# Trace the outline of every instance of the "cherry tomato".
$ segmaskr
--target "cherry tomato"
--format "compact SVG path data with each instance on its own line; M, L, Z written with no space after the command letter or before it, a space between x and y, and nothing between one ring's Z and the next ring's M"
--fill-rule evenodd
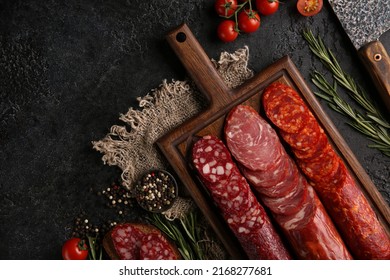
M235 40L239 34L239 33L236 27L235 21L231 20L224 20L218 25L217 30L217 35L220 40L224 42L231 42Z
M239 30L244 32L247 33L251 33L256 31L260 26L260 18L259 14L255 11L251 10L245 10L241 12L240 12L238 16L238 26Z
M216 0L214 4L214 7L218 15L225 17L229 17L233 15L237 8L237 0Z
M279 6L279 1L277 0L256 0L256 7L260 14L265 15L265 16L270 15L274 13L278 10Z
M62 249L62 256L64 260L84 260L87 258L88 254L88 248L84 241L79 238L71 238L64 243Z
M323 6L323 0L298 0L297 4L297 8L300 14L304 16L313 16L319 13L321 10Z

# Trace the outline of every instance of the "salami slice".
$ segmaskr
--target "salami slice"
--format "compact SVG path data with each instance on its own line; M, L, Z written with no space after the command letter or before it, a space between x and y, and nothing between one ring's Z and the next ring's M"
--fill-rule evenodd
M292 191L285 195L277 197L272 197L262 196L261 200L270 210L271 208L272 213L279 215L288 215L290 216L296 213L301 209L304 204L308 203L309 198L308 193L309 195L308 187L306 186L306 182L303 177L299 177L298 185L294 187Z
M316 194L296 165L283 149L278 153L283 159L277 158L263 152L264 145L254 145L252 139L262 138L274 143L267 143L267 146L282 146L279 139L263 134L277 135L273 130L265 129L268 125L257 112L247 106L239 105L229 113L224 129L227 140L227 146L240 165L244 175L258 193L261 201L266 205L290 241L295 252L299 258L305 259L309 258L318 259L352 259L332 222L326 214L324 208L316 205L320 202ZM337 248L328 247L322 240L330 240ZM272 102L279 102L282 96L280 93ZM327 227L319 227L309 228L321 223ZM247 153L247 157L241 157L242 153ZM281 167L285 168L285 172L280 171ZM249 155L256 153L256 157ZM278 178L273 181L272 176ZM275 109L283 104L276 105ZM248 135L243 138L239 135ZM306 114L309 119L311 114ZM318 168L325 168L323 165ZM261 165L260 169L257 164Z
M333 148L318 122L313 118L309 118L300 131L289 130L285 129L286 124L279 121L272 117L276 109L285 112L283 122L295 117L296 113L291 110L291 103L301 105L303 110L302 114L312 114L302 100L296 101L299 96L291 87L279 84L272 85L266 90L267 94L264 98L263 103L265 113L269 118L280 130L280 134L290 146L299 166L317 192L328 212L339 229L345 241L354 257L360 259L390 259L390 239L360 188L352 178L343 161ZM298 146L295 139L304 139ZM293 102L286 102L287 98L291 100L294 95ZM319 139L317 133L311 132L320 130ZM300 135L303 132L305 136Z
M193 145L192 153L193 163L195 167L200 173L203 179L209 182L214 183L218 182L221 183L226 182L229 178L231 174L231 169L233 168L232 159L230 155L224 145L221 141L215 137L211 136L206 136L202 138L202 141L198 141Z
M157 232L152 232L143 236L141 240L140 249L140 260L177 260L177 253L173 250L169 243L166 239L161 233Z
M268 158L278 159L281 155L283 151L283 147L279 141L275 141L279 138L276 133L266 121L258 118L258 113L252 108L248 106L237 106L231 111L227 117L225 126L229 126L229 131L224 135L228 146L233 148L230 150L235 159L243 163L241 164L250 170L268 170L274 163L273 161L269 161ZM240 118L233 118L232 115L240 115ZM248 121L243 122L243 119Z
M251 190L249 185L233 161L228 150L222 141L214 136L204 136L195 143L192 150L192 158L193 164L199 175L200 179L209 192L211 197L221 213L223 217L250 259L291 259L289 254L276 231L273 227L265 210L260 204ZM212 161L216 161L216 166L230 166L228 175L225 173L217 174L216 179L210 180L209 172L204 172L204 166ZM205 160L201 162L202 157Z
M243 174L253 186L260 186L263 188L276 186L275 185L282 181L289 176L290 166L291 162L287 156L281 156L271 167L264 172L259 172L243 167L241 169Z
M117 224L109 233L108 231L103 240L103 245L105 250L112 259L131 260L153 259L154 260L175 260L180 259L180 254L175 245L168 240L160 230L153 226L148 224L130 223Z
M307 194L308 194L307 198L305 201L305 203L300 206L299 211L291 215L282 215L284 214L274 215L276 220L284 231L289 232L292 230L302 229L305 228L308 223L310 223L313 218L316 209L315 200L316 196L314 191L312 187L306 185L308 190Z
M243 169L243 173L244 175L258 193L270 197L279 197L287 195L291 192L298 186L300 175L298 170L290 158L285 155L288 164L285 166L286 170L285 176L280 178L280 180L272 185L262 185L261 178L268 175L268 171L261 172L259 171L255 171Z
M133 226L129 224L120 224L115 227L111 233L111 237L117 253L120 259L125 260L135 260L140 258L140 253L139 249L141 244L141 240L144 234L140 228Z
M270 111L269 115L267 115L270 120L282 130L288 133L296 133L300 131L304 126L311 118L309 114L304 110L303 106L297 104L289 103L288 102L289 106L279 105L275 107Z
M206 183L206 185L213 195L213 198L216 203L220 205L224 205L225 212L231 218L233 214L241 218L250 213L251 209L254 208L258 201L249 188L244 188L240 186L247 186L247 183L237 168L232 168L232 175L228 182L215 184ZM257 215L264 214L265 213L260 213ZM263 219L262 215L260 218Z

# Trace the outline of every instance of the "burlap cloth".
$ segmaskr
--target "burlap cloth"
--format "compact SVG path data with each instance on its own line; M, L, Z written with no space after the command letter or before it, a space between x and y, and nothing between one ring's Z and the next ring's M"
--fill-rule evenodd
M137 181L144 173L152 169L169 169L168 163L155 144L156 140L191 117L201 112L207 105L206 100L189 78L185 80L168 82L164 80L158 88L152 90L144 96L137 98L140 108L129 108L126 114L121 114L119 119L125 124L112 126L109 133L101 140L92 142L93 148L103 154L102 160L106 164L119 167L122 171L121 176L124 187L133 193ZM212 59L213 64L229 88L235 88L246 80L253 76L253 71L247 68L249 53L249 48L245 47L232 53L222 52L218 61ZM166 218L171 219L179 218L195 205L189 198L179 198L171 209L164 213Z

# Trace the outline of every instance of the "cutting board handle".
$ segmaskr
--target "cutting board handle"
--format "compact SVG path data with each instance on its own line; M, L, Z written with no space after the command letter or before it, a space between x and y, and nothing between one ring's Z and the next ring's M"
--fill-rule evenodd
M227 104L232 100L232 93L219 74L211 61L191 31L187 25L184 23L166 35L166 39L174 51L181 61L191 78L206 97L210 103L210 107L222 107Z

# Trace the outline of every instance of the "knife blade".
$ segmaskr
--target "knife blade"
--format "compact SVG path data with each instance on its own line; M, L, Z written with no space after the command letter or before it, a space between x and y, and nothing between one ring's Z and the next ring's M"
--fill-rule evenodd
M388 112L390 112L390 59L384 46L379 40L381 35L390 29L390 0L379 1L377 0L329 0L330 5L356 49L363 64L370 75Z

